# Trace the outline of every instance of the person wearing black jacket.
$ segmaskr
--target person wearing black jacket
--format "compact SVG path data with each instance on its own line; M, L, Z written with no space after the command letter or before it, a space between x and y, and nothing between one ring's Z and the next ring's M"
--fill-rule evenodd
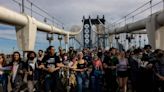
M132 92L140 92L138 91L139 89L139 84L140 86L138 79L139 81L139 74L140 70L139 72L139 67L142 56L142 50L140 49L135 49L131 54L128 60L129 60L130 69L129 70L129 79L131 80Z
M12 62L8 65L13 67L12 70L11 82L12 90L14 92L20 92L21 88L24 83L23 80L25 72L25 67L24 69L25 65L23 61L21 61L21 57L19 52L14 52L12 58Z
M118 58L116 56L116 49L114 48L112 48L108 51L110 51L106 57L104 57L103 65L105 73L104 78L105 76L105 80L107 87L108 92L116 92L118 89L118 84L116 80L117 78L116 66L118 63Z
M37 72L38 71L36 71L38 67L37 62L36 53L34 51L30 51L27 56L28 59L27 60L26 64L27 68L26 66L27 71L26 69L27 73L26 71L27 76L28 90L28 92L33 92L34 88L35 83L36 85L37 78L37 74L36 76Z
M153 57L154 57L151 50L151 46L149 45L145 45L143 55L141 59L140 66L140 71L139 76L140 74L139 79L139 85L140 83L139 88L139 92L153 92L153 87L154 83L153 85L154 80L153 76L154 78L153 66L154 68L154 61Z
M38 52L37 63L36 62L37 68L35 70L35 78L37 78L36 85L35 83L36 92L44 92L44 87L43 82L44 84L44 79L45 73L43 69L44 65L44 62L42 61L44 56L43 50L39 50Z
M156 74L155 79L155 88L154 92L164 92L164 52L162 50L158 49L154 52L157 52L154 54L158 54L156 56L156 61L154 69L155 71L155 76Z

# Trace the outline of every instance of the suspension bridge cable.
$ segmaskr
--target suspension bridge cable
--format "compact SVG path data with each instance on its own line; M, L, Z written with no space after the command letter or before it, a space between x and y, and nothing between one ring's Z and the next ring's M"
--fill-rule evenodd
M31 18L32 16L32 10L33 6L32 8L33 4L34 3L29 4L31 5Z
M164 0L163 1L163 11L164 9Z
M29 10L30 10L34 13L44 18L45 18L51 22L53 22L53 20L49 18L48 18L45 16L41 14L34 10L33 10L25 5L24 7ZM21 3L15 0L13 0L14 2L20 5L21 5ZM57 22L56 24L58 24Z
M151 8L154 7L162 2L163 1L159 1L159 2L147 8L136 14L135 15L135 16L138 15Z
M105 27L105 25L101 22L99 18L98 19L99 23L106 29L111 30L109 28ZM103 32L108 33L106 31Z
M125 16L128 16L137 11L143 7L150 3L150 1L153 1L151 0L147 2L136 9Z
M152 0L150 0L150 15L152 15Z
M98 19L99 23L106 29L110 30L110 27L106 27L101 21L98 17ZM107 21L105 21L105 22L111 26L111 24ZM106 31L105 32L106 34Z
M163 2L163 1L164 0L160 1L153 5L149 5L151 6L139 12L134 15L127 18L125 19L127 20L131 19L132 17L134 21L134 17L144 12L149 9L150 9ZM125 20L123 20L117 23L117 24L121 23ZM151 9L151 13L152 15L152 11ZM150 1L149 2L150 4Z
M60 21L56 19L55 19L56 18L52 16L48 13L33 3L31 1L27 0L31 5L31 8L30 8L25 5L24 6L26 9L31 10L31 15L32 15L32 12L40 16L45 18L54 24L54 18L56 21L55 23L58 25L58 23L57 23L58 21L63 28L63 24L65 24ZM49 16L50 18L47 17L43 15L32 9L31 9L32 7L33 6L34 6L41 11ZM19 5L19 6L23 4L21 3L16 0L11 0L13 1Z
M33 6L37 8L41 11L43 12L53 19L54 19L58 22L62 24L64 24L64 23L60 21L56 18L41 8L35 4L33 2ZM27 2L32 3L30 0L26 0Z
M82 26L80 30L80 31L77 32L77 34L81 33L83 29L84 22L83 20Z
M150 7L147 8L134 15L135 16L137 16L138 15L151 8L151 15L152 13L152 8L159 4L163 2L164 1L160 1L158 2L153 5L151 3Z
M97 32L93 29L93 28L90 17L89 19L89 23L91 27L91 30L95 32L97 34L99 33Z
M128 16L137 11L145 6L151 2L149 1L145 3L138 8L126 15L125 14L126 18ZM121 20L125 18L125 17L123 17L114 22L112 23L117 23Z

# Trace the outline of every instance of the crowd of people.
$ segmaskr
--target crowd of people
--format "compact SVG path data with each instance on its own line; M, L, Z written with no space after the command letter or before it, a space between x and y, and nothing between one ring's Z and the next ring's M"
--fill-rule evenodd
M115 48L111 48L108 50L104 50L100 48L93 49L85 48L81 51L77 51L70 47L68 52L65 52L62 48L58 48L56 51L54 46L49 46L46 51L40 50L37 53L33 51L29 51L27 55L27 60L21 58L21 54L18 52L13 52L11 61L6 61L5 56L2 52L0 55L0 82L3 92L9 92L8 86L10 82L12 92L69 92L164 92L164 51L159 49L153 51L150 45L145 45L144 49L138 48L131 50L124 51L120 51Z

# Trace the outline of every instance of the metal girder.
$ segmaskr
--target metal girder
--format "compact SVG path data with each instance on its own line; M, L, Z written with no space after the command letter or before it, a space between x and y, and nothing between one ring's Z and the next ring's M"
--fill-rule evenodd
M1 23L14 26L24 26L28 24L28 20L27 16L29 16L25 14L21 14L14 11L8 9L4 7L0 6L0 23ZM57 34L66 35L70 34L68 35L74 35L79 34L79 30L78 32L73 32L65 31L62 29L60 29L52 25L49 25L40 21L39 21L34 18L32 19L35 19L35 23L37 27L38 30L43 32L47 32Z
M109 35L123 33L127 33L139 30L145 29L146 27L146 22L147 24L150 19L152 15L155 15L156 17L155 21L156 20L158 24L163 25L164 25L164 16L163 18L164 14L164 11L159 11L161 12L157 12L149 16L148 17L141 20L137 21L133 23L126 24L125 26L119 28L115 28L115 29L110 31L109 34Z

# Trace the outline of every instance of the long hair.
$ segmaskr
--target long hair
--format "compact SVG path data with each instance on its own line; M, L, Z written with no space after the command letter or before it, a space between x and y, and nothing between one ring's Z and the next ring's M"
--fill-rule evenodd
M3 61L2 65L3 67L6 63L5 55L2 53L0 53L0 55L3 59Z
M79 59L80 59L80 55L82 55L84 58L83 53L84 52L78 52L77 56L78 58Z
M19 56L19 61L21 61L21 56L19 52L18 51L14 51L16 52L13 52L12 57L12 62L14 62L15 61L14 56L16 54L20 55Z

